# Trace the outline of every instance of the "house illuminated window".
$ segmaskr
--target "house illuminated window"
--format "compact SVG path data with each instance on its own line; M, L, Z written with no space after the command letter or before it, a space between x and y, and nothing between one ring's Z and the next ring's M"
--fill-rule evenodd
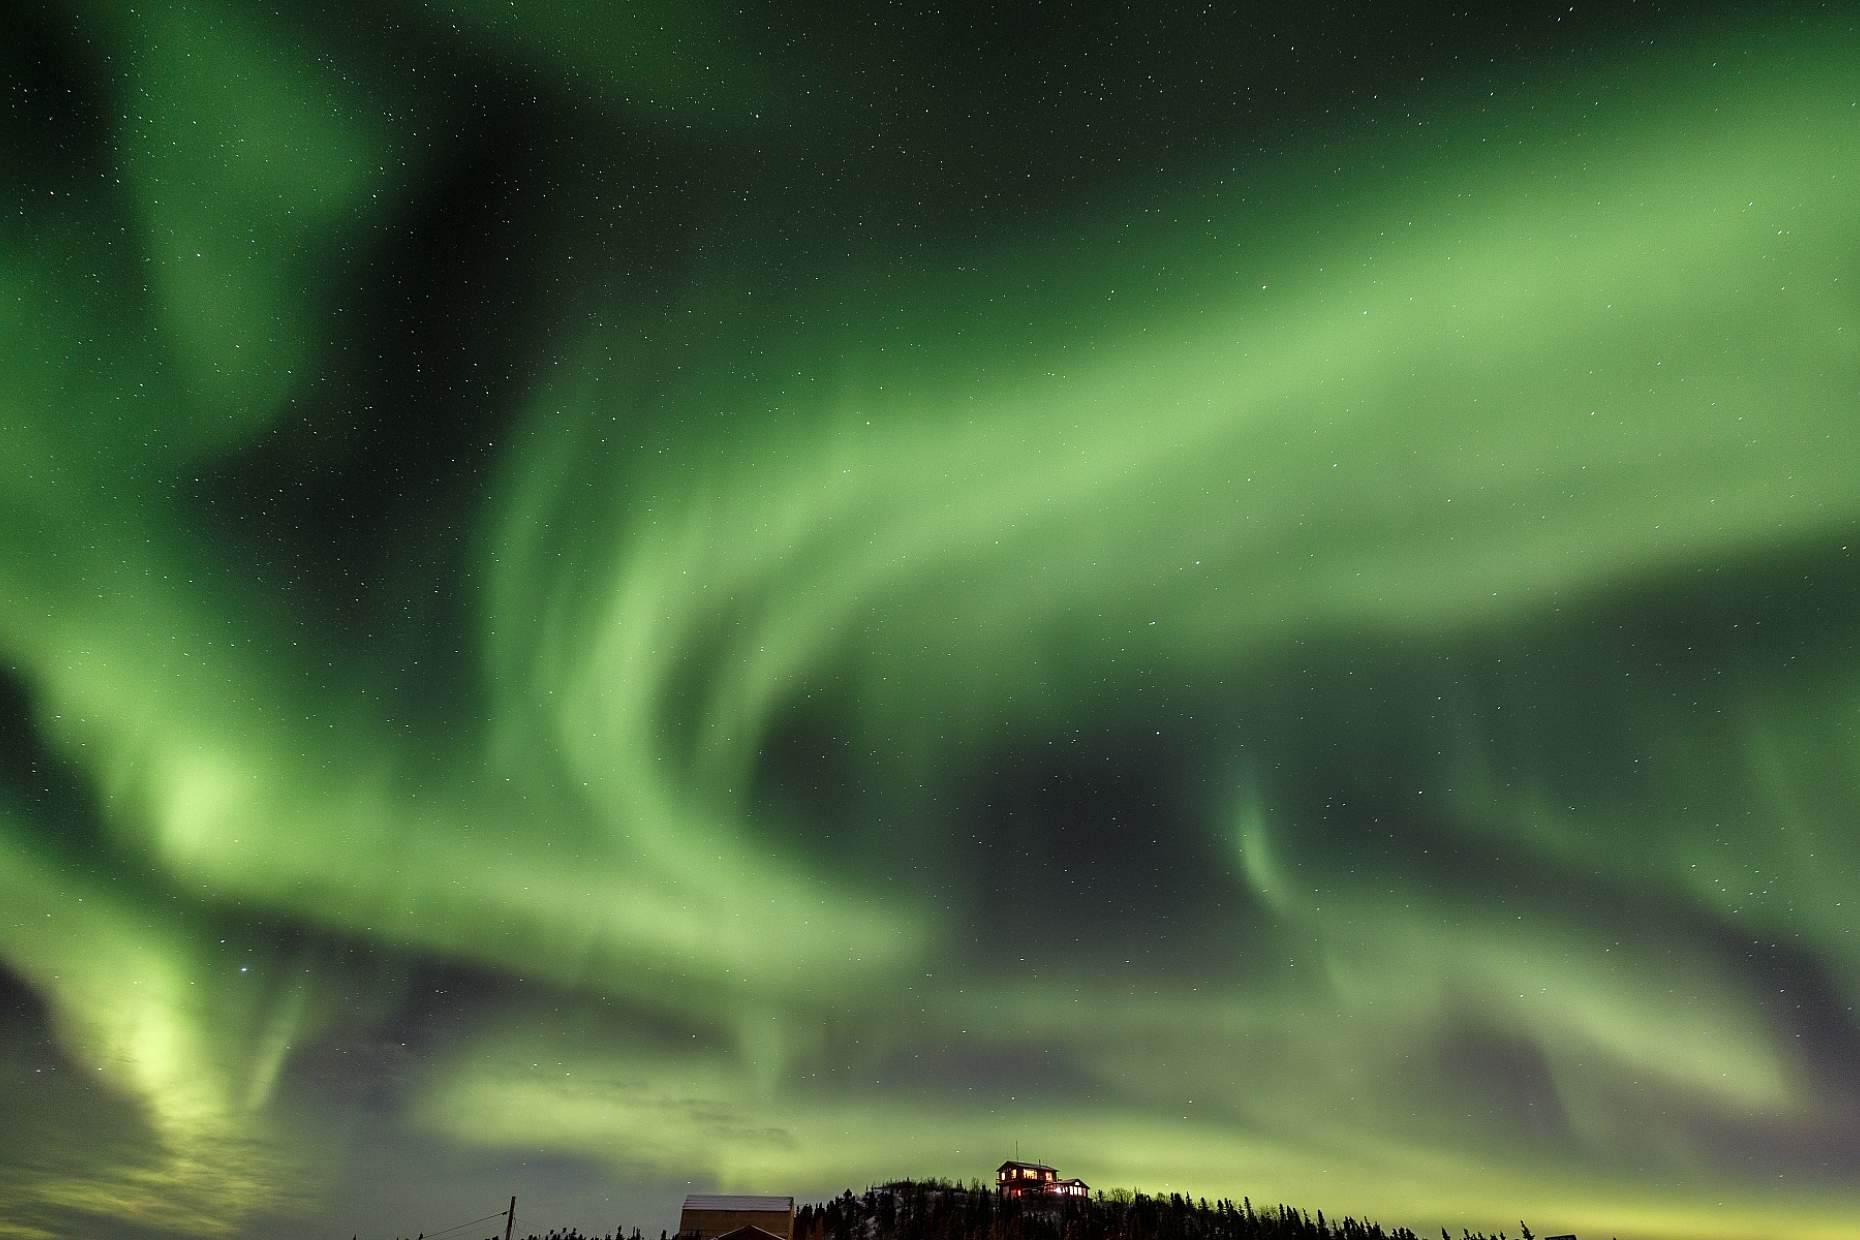
M1045 1164L1011 1160L1003 1163L996 1173L999 1189L1003 1196L1011 1198L1081 1198L1089 1196L1089 1188L1083 1181L1076 1178L1060 1179L1056 1169Z

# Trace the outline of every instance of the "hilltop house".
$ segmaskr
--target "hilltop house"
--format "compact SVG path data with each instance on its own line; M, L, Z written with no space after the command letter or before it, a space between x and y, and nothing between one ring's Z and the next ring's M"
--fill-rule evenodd
M1083 1198L1089 1196L1089 1186L1077 1178L1060 1179L1055 1168L1041 1163L1010 1160L1003 1163L997 1170L997 1189L1004 1196L1014 1198L1034 1196L1070 1197Z

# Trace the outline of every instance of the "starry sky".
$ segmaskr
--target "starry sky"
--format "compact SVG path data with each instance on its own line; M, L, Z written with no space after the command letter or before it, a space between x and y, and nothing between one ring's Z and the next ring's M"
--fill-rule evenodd
M520 1224L670 1227L686 1190L827 1194L901 1176L984 1177L1017 1147L1093 1184L1300 1203L1422 1229L1532 1227L1633 1240L1834 1240L1860 1216L1860 184L1860 15L1845 6L1295 5L881 6L404 2L350 6L79 2L22 6L0 51L0 961L0 1238L413 1234L522 1200Z

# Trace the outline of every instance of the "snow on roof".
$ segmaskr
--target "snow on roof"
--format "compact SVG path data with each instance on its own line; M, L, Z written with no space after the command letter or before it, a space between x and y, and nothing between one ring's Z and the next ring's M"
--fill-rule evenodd
M683 1208L689 1210L770 1212L785 1212L793 1209L795 1199L791 1196L751 1195L710 1195L695 1194L686 1196Z
M1000 1166L1055 1171L1057 1169L1048 1165L1035 1162L1026 1162L1014 1160L1007 1160Z

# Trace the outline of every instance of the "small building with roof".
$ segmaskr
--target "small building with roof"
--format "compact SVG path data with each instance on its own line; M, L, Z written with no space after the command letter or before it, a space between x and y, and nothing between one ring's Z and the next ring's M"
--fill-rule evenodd
M795 1205L793 1196L692 1194L685 1197L678 1233L681 1240L759 1240L765 1236L772 1240L793 1240Z

